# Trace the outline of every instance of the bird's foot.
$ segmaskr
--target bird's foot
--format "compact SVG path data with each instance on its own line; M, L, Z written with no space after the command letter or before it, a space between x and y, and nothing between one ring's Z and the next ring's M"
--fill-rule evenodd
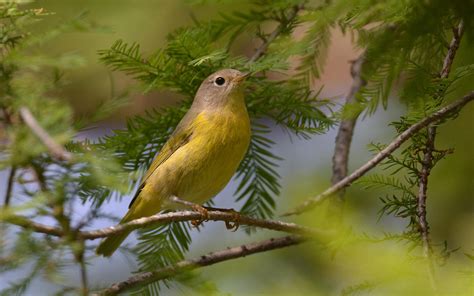
M226 229L227 229L233 232L237 231L240 225L240 217L241 217L240 213L236 211L233 209L225 209L233 215L233 221L225 221Z
M198 228L202 223L209 220L209 218L208 209L200 205L196 204L195 203L192 207L192 211L193 210L200 213L201 214L201 218L196 220L192 220L191 223L194 227Z
M208 207L204 207L209 211L216 211L227 212L231 213L233 217L232 221L225 221L226 229L230 230L234 232L237 231L240 225L239 223L240 219L241 216L239 212L238 212L233 209L218 208Z

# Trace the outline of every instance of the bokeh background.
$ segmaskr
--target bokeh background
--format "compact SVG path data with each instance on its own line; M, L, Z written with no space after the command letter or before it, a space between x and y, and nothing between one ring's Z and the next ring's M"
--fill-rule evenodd
M34 28L40 30L85 13L97 24L97 31L82 33L68 33L47 44L43 49L53 54L64 52L75 52L84 57L85 65L66 74L67 83L61 94L67 104L72 105L78 118L92 113L100 103L113 97L113 92L128 92L130 103L106 120L79 134L79 138L96 138L124 125L127 117L143 113L149 109L177 103L180 98L174 94L154 91L144 94L138 83L119 73L113 73L98 61L97 50L109 48L115 40L122 39L127 42L138 42L145 53L163 46L169 33L181 26L191 24L194 19L206 19L216 15L218 11L227 11L239 8L239 0L215 5L195 5L191 1L175 0L39 0L29 5L33 7L42 7L55 14ZM224 263L203 269L203 274L214 281L221 292L236 295L271 294L313 294L309 291L337 295L348 286L370 280L380 270L392 269L390 260L403 255L403 243L398 250L391 245L387 248L382 244L355 244L352 251L333 256L330 251L311 245L299 246ZM465 108L457 119L440 128L437 146L443 148L454 148L455 152L435 168L430 179L428 207L428 217L434 243L447 241L449 249L460 248L451 255L450 262L465 262L465 253L474 253L474 160L473 156L474 104ZM309 140L289 139L283 131L275 128L271 136L277 144L274 152L284 158L280 168L283 192L278 199L278 213L282 212L306 198L319 192L330 184L331 160L336 128ZM347 193L345 222L357 231L378 234L388 231L402 231L408 222L397 218L385 217L378 221L378 212L382 205L378 198L385 195L384 191L366 190L354 185ZM356 58L358 53L353 47L351 37L336 30L333 35L324 73L320 80L315 81L315 89L323 86L322 97L331 99L338 105L351 86L350 61ZM374 115L361 118L356 128L350 159L350 170L355 169L369 159L371 155L366 146L371 142L388 143L394 136L394 130L387 125L405 112L405 106L394 97L389 100L388 110L380 108ZM273 234L264 232L248 237L243 231L227 232L223 224L209 222L200 232L193 230L193 241L189 257L225 247L253 241ZM99 287L127 278L135 268L135 264L120 254L110 259L99 259L90 262L89 275L92 286ZM217 207L237 207L232 196L236 185L231 183L215 199ZM56 287L38 279L27 292L30 296L52 294ZM304 217L289 219L324 226L324 214L322 210L311 212ZM473 59L473 40L464 39L458 60ZM121 202L113 201L107 206L112 213L122 217L130 201L126 198ZM65 270L64 280L71 283L80 282L76 266ZM0 289L21 276L22 270L0 277ZM237 45L236 52L249 56L257 45L248 42ZM7 171L0 173L0 195L5 189ZM109 226L110 222L105 221L92 227ZM451 95L458 96L466 90L460 89ZM167 291L171 296L177 291ZM372 269L364 268L369 263ZM133 238L126 241L133 244Z

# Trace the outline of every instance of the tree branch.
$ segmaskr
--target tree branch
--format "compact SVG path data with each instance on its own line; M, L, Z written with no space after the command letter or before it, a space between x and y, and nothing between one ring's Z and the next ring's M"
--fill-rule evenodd
M442 108L409 127L409 128L395 138L388 146L378 153L371 159L352 173L320 194L309 199L293 210L282 215L287 216L296 214L300 214L313 208L318 204L327 198L343 189L372 169L397 149L407 140L422 129L431 124L439 121L448 115L461 109L465 105L474 99L474 91L472 91L462 98Z
M451 67L460 44L461 39L464 32L464 22L461 20L458 26L453 31L453 38L450 44L447 55L446 56L443 63L443 67L440 73L440 78L446 78L448 77L451 70Z
M424 152L424 156L422 162L422 167L420 173L420 183L417 202L417 211L419 230L422 242L423 255L428 262L428 273L432 287L436 290L435 272L433 259L432 258L432 249L429 234L429 225L427 220L426 207L428 180L433 164L433 156L432 154L435 149L434 142L435 141L436 129L433 125L427 128L427 137L426 148Z
M85 296L89 295L87 267L87 265L85 261L85 245L84 240L81 239L76 246L73 250L76 261L78 263L80 270L81 285L80 294L84 296Z
M159 223L180 222L197 220L206 218L201 213L192 211L180 211L154 215L143 218L136 219L126 223L101 229L90 231L83 231L77 232L77 236L83 239L92 240L105 237L132 229L148 226ZM208 212L208 219L214 221L220 221L231 222L273 230L302 235L324 237L329 236L330 232L321 231L291 223L279 221L259 219L238 215L229 212L212 210ZM63 236L64 232L59 228L34 222L25 217L13 215L5 217L4 220L12 224L41 233L56 236Z
M423 158L421 162L422 165L420 173L420 183L418 192L417 207L417 211L419 230L422 241L423 255L428 260L428 270L432 286L436 290L436 285L434 264L432 256L432 248L429 233L429 225L427 220L426 203L427 199L428 181L429 176L434 165L433 160L433 153L435 150L435 141L437 129L434 125L427 126L427 138ZM453 30L453 38L450 44L447 55L444 60L442 69L439 75L440 78L448 78L458 47L459 48L464 29L463 21L461 21L456 29Z
M41 141L48 149L51 155L59 160L66 161L71 161L72 157L71 153L67 151L52 138L47 132L47 131L42 128L36 119L27 107L21 107L19 112L21 117L24 122Z
M225 261L239 258L254 254L300 244L308 240L307 238L292 235L280 238L276 238L225 249L207 254L194 259L186 260L177 263L173 265L169 266L150 272L141 273L131 277L125 281L113 284L111 287L105 290L101 291L99 295L114 295L153 282L169 278L181 273L193 270L202 267L211 265Z
M173 212L151 216L134 220L127 223L114 226L94 231L84 232L82 233L82 237L86 239L94 239L104 237L127 230L147 226L158 223L163 223L189 221L197 220L206 218L201 213L192 211L182 211L178 212ZM244 225L254 226L271 230L280 231L296 234L309 235L325 235L326 233L292 223L272 220L268 220L253 218L247 216L237 215L234 213L222 211L216 211L208 211L207 219L214 221L219 221L232 222Z
M4 206L5 208L9 206L11 196L14 185L14 180L16 172L16 168L13 164L11 168L7 182L7 186L5 194L4 202ZM12 123L12 119L10 114L5 107L2 108L3 114L3 118L5 122L5 126L7 127L11 125Z
M35 222L31 220L26 217L18 215L11 215L7 212L2 218L2 212L0 212L0 221L3 221L13 225L19 226L23 228L31 230L35 232L56 236L60 237L64 235L64 232L60 228L39 223Z
M349 154L354 130L359 113L353 115L349 118L342 120L339 127L335 142L334 154L332 159L333 165L331 182L333 185L337 183L347 176L348 168ZM353 81L350 91L345 99L345 107L355 102L356 96L360 89L366 85L366 81L362 77L362 66L365 60L365 53L363 53L352 63L351 70L351 74ZM343 190L341 190L339 196L342 200L343 196Z
M81 294L84 296L90 295L89 294L88 281L86 264L83 257L80 258L82 259L78 262L80 267L81 281Z
M5 208L9 206L12 192L13 191L14 181L16 172L16 168L17 167L13 166L11 168L7 182L7 186L5 194L4 205Z

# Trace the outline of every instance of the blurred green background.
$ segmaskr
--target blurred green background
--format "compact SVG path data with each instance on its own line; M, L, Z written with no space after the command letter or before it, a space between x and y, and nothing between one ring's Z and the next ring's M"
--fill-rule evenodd
M144 95L138 83L121 74L113 73L98 61L97 50L109 48L116 39L139 43L145 53L165 45L167 35L178 27L192 23L194 19L206 19L221 11L227 12L239 8L239 1L224 1L218 5L191 5L192 1L150 0L39 0L28 5L32 7L41 7L56 14L39 23L35 29L40 31L86 12L97 25L95 32L65 34L47 44L44 50L50 53L76 52L85 58L85 66L66 74L67 84L60 95L74 107L77 116L89 114L102 101L111 99L111 84L117 92L130 91L131 103L112 116L90 135L102 134L100 129L110 125L120 126L128 115L143 114L144 110L174 102L177 98L174 94L153 91ZM316 295L337 295L349 285L367 282L399 271L399 275L409 274L415 277L417 272L423 272L423 268L412 262L406 265L396 261L405 254L406 246L401 243L366 244L346 248L334 256L331 251L314 244L254 256L205 268L205 275L214 280L221 291L239 295L265 294L288 295ZM474 268L463 253L474 254L474 136L474 104L465 108L457 119L440 128L436 146L443 148L454 148L455 152L433 170L429 186L428 215L433 241L438 244L447 241L449 250L458 248L440 274L451 268L456 271L448 273L445 283L462 268ZM273 137L278 144L275 152L285 158L280 169L283 180L283 192L278 201L279 213L329 186L331 161L335 130L307 141L287 139L281 130L275 129ZM343 220L358 233L381 234L385 231L402 231L408 222L398 218L386 217L377 222L378 212L382 205L377 198L388 192L374 190L368 191L354 185L347 193L347 212ZM404 106L393 97L387 110L379 109L374 116L363 118L356 129L351 155L350 170L355 169L371 157L366 147L371 141L387 143L394 137L394 130L387 125L405 111ZM323 96L339 101L350 87L349 61L357 56L350 42L351 38L335 31L323 78L316 82L316 87L324 85ZM263 234L248 238L243 232L228 233L221 224L209 223L202 232L193 231L194 240L191 253L195 255L267 236ZM96 287L126 278L134 268L122 257L111 260L100 259L92 263L91 281ZM322 227L328 222L322 210L317 210L294 220ZM216 199L218 206L233 207L232 194L236 184L230 184ZM464 39L458 60L473 60L473 41ZM112 203L109 208L120 217L129 202L125 201L122 205ZM474 84L466 83L459 90L452 94L453 98L460 96ZM254 44L242 44L240 50L248 55L253 51ZM67 281L78 282L77 271L67 271ZM54 291L53 287L38 282L35 287L43 287L47 291ZM0 287L18 275L12 275L0 281ZM2 173L0 182L4 185L5 177ZM374 289L374 296L384 291Z

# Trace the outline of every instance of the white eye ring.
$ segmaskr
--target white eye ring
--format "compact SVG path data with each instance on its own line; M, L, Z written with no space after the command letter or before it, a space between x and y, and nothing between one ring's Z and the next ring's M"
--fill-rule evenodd
M226 80L222 77L218 77L214 80L214 84L217 86L223 86L225 84Z

